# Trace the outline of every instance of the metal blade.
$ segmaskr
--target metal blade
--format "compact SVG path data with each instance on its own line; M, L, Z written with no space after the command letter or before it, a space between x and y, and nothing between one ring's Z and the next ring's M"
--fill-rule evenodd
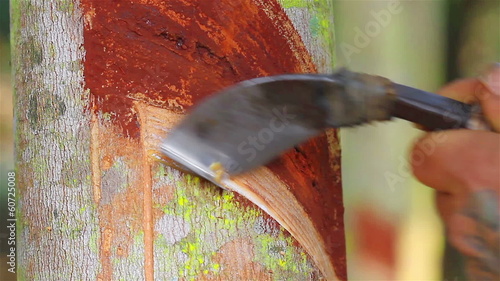
M287 150L322 132L327 127L351 126L373 120L386 120L390 118L394 99L389 93L388 79L341 70L333 75L306 74L284 75L252 79L241 83L209 98L199 104L168 136L160 148L164 154L202 176L217 183L220 181L220 171L214 168L221 165L226 173L231 175L241 173L265 164Z
M287 150L318 134L328 127L334 128L358 125L373 121L389 120L394 116L421 124L432 130L440 129L469 128L483 120L473 107L454 100L392 82L385 78L342 69L331 75L309 74L283 75L259 78L242 82L207 99L196 107L167 137L159 149L167 156L196 173L220 185L223 176L238 174L265 164Z
M331 77L315 75L283 75L278 77L259 78L243 82L212 97L202 102L171 132L161 146L161 150L169 157L204 177L213 180L217 177L216 172L210 169L211 165L215 163L220 163L228 174L237 174L262 165L276 157L285 150L290 148L320 133L325 126L328 107L324 105L324 93L330 84Z

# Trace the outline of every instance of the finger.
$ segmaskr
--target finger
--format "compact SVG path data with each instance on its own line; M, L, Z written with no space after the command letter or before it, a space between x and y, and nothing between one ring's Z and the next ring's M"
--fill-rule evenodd
M477 90L483 85L480 80L476 78L468 78L454 81L446 85L437 92L440 95L460 101L466 103L471 103L477 100L476 95Z
M485 268L491 270L498 267L498 254L500 250L500 238L498 230L499 224L499 193L495 190L483 190L467 194L467 196L460 196L449 194L438 194L437 201L438 207L446 226L447 235L451 244L463 254L479 262Z
M459 213L455 213L449 220L446 224L447 234L452 245L464 255L476 257L481 256L484 249L483 243L481 241L478 236L477 230L477 222L470 218Z
M463 194L459 195L445 192L436 192L436 205L438 212L440 216L443 220L446 225L448 225L453 215L460 207L464 205L466 200L467 194Z
M438 94L466 103L470 103L479 102L483 111L483 113L487 120L496 132L500 132L500 64L495 64L482 75L478 78L471 78L458 80L450 83L438 91Z
M411 162L414 175L423 183L441 192L456 193L466 190L486 188L500 188L500 135L492 132L482 131L460 130L451 130L438 132L429 133L417 141L412 151L411 158Z
M486 118L493 127L496 132L500 132L500 64L497 64L492 67L479 78L481 85L476 93L476 98L480 101L483 112Z

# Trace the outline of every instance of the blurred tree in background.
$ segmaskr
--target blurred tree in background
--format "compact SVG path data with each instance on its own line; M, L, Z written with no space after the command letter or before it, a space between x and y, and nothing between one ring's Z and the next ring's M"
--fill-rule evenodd
M411 179L409 171L404 169L409 150L415 138L422 134L403 121L397 121L342 130L344 203L346 207L346 229L349 278L360 280L375 279L385 280L393 273L393 280L466 280L462 271L461 256L445 243L441 224L436 215L433 191ZM444 84L458 78L478 76L491 62L500 61L500 0L449 0L415 1L408 0L394 1L368 0L354 1L336 0L335 4L337 56L340 65L359 71L382 75L401 83L435 92ZM362 234L359 221L366 216L366 209L372 215L370 229L364 240L359 238ZM382 254L392 253L392 267L381 265ZM384 173L398 176L401 180L397 185L391 184L383 177ZM363 250L370 251L371 256L361 257ZM348 44L352 48L342 50L342 44ZM389 8L391 2L395 4L392 14ZM395 233L386 234L390 227ZM378 232L374 224L383 230Z
M12 93L10 79L10 65L9 14L9 0L0 0L0 99L1 97L0 107L0 197L0 280L4 281L15 280L16 276L7 271L7 251L8 247L7 242L8 235L7 222L7 172L13 169L13 141L12 132L13 122L12 118L13 114L12 107Z
M10 66L9 61L10 57L9 36L9 1L5 0L0 0L0 70L3 74L10 71Z
M446 75L447 81L451 81L461 77L476 76L480 74L489 63L496 62L500 62L500 2L495 0L447 0L447 7L448 14L447 23L447 60ZM460 254L446 241L444 256L443 273L443 280L466 280L464 269L464 263Z
M2 0L1 2L0 0L0 39L1 37L3 42L8 39L9 29L9 1Z

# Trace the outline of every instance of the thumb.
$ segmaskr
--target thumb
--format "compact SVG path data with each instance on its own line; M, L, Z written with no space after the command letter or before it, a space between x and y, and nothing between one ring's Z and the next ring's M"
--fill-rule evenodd
M476 97L479 101L481 105L484 114L486 118L492 126L496 132L500 132L500 63L496 63L489 68L479 79L480 85L476 93Z
M411 156L411 161L413 173L420 181L426 185L434 188L438 191L448 193L459 193L468 190L475 190L485 188L500 188L500 182L499 172L500 168L500 135L492 132L484 131L458 130L449 130L451 131L433 132L427 134L416 143Z

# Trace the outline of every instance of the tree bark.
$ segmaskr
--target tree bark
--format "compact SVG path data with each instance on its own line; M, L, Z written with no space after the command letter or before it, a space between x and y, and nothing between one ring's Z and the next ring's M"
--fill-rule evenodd
M321 280L346 280L340 170L340 153L337 132L332 130L298 147L272 163L245 176L236 178L234 192L224 191L197 177L155 160L157 144L191 106L210 94L239 81L260 76L285 73L326 72L331 70L333 45L331 7L328 1L199 0L195 1L171 0L167 1L145 0L111 1L93 0L12 1L13 62L15 77L16 147L19 194L18 217L19 280Z
M13 49L13 63L15 95L16 145L16 168L18 176L18 213L17 218L18 280L94 280L100 270L98 244L99 240L98 208L93 200L91 175L92 171L90 159L91 136L89 128L91 115L85 110L89 102L89 95L83 89L83 71L81 64L85 53L83 49L83 27L76 3L69 1L20 1L11 1Z

